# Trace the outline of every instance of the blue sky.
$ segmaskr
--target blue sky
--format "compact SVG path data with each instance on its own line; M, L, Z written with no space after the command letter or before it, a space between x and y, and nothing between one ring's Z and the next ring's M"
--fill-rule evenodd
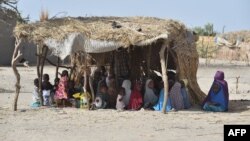
M62 12L66 12L60 16L66 15L67 16L152 16L162 18L170 18L181 21L191 28L197 26L202 26L209 22L214 24L215 30L221 32L224 25L226 32L231 31L244 30L242 29L250 30L250 0L19 0L18 7L22 13L23 17L29 15L32 21L38 20L41 9L46 9L49 11L50 17L54 16L58 13Z

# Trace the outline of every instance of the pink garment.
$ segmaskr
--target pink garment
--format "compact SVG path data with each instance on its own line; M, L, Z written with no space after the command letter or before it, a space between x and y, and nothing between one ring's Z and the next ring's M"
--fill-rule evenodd
M67 93L68 89L68 77L66 76L63 77L62 76L59 82L58 86L55 93L55 99L67 99L68 97Z

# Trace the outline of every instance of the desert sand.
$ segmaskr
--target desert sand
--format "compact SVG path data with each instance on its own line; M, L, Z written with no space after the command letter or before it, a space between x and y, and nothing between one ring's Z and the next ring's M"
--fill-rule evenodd
M29 107L31 100L31 93L33 89L33 80L36 76L36 67L27 68L19 67L22 87L18 103L18 111L14 112L10 109L14 96L14 87L15 79L11 67L0 67L0 141L53 141L57 140L64 141L77 141L81 140L88 141L128 141L132 140L143 141L177 141L181 140L190 141L218 141L223 140L223 124L250 124L250 75L249 77L250 67L244 65L244 63L238 62L229 63L224 61L211 61L212 65L204 66L204 60L200 60L200 63L197 76L198 82L202 90L207 93L211 85L216 70L220 70L224 71L229 85L230 97L230 102L229 111L224 113L205 112L200 110L199 105L194 105L191 109L175 112L171 112L164 114L154 111L125 111L121 112L114 110L104 110L88 111L72 108L45 108L33 109ZM52 81L55 73L55 68L47 65L44 72L50 74ZM238 95L236 93L236 77L240 75Z

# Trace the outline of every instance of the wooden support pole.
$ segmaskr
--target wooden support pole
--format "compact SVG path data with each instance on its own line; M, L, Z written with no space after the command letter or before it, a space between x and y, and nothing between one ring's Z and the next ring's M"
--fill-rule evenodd
M147 56L147 76L149 76L150 72L151 60L152 48L150 45L148 49L149 50Z
M12 65L12 68L16 78L16 82L15 86L16 88L15 95L13 103L13 110L16 111L17 109L17 104L20 91L21 88L20 83L20 75L16 67L17 62L20 58L22 55L20 51L20 47L22 40L23 39L16 38L15 44L15 48L13 53L11 65Z
M37 75L39 82L38 91L38 95L40 100L40 104L42 104L43 100L42 102L42 94L40 90L42 86L40 85L42 85L40 71L41 57L41 52L40 45L37 45L37 54L36 52L37 58Z
M160 61L162 70L162 73L164 85L164 99L162 113L166 114L164 113L166 113L166 109L168 97L168 81L167 70L168 50L167 53L167 57L165 60L165 51L167 47L167 45L163 44L163 45L159 53L160 57Z
M56 68L55 78L58 78L58 72L60 63L60 59L61 58L57 57L57 61Z

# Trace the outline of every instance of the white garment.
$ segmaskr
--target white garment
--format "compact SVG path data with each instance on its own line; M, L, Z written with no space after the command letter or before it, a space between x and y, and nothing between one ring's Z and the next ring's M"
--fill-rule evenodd
M156 103L158 99L153 90L154 89L149 88L148 86L151 81L154 81L152 79L148 79L146 82L145 87L144 100L144 104L155 104Z
M128 106L129 104L131 93L131 81L129 80L124 80L122 84L122 86L125 90L125 94L124 98L125 106Z
M50 106L50 91L52 90L44 90L42 91L43 95L43 98L44 102L43 102L45 106Z
M34 92L33 90L32 97L33 103L40 102L39 93L38 92L38 88L36 87L34 87Z
M125 106L124 97L122 95L118 95L117 97L116 104L116 109L119 110L124 110Z

